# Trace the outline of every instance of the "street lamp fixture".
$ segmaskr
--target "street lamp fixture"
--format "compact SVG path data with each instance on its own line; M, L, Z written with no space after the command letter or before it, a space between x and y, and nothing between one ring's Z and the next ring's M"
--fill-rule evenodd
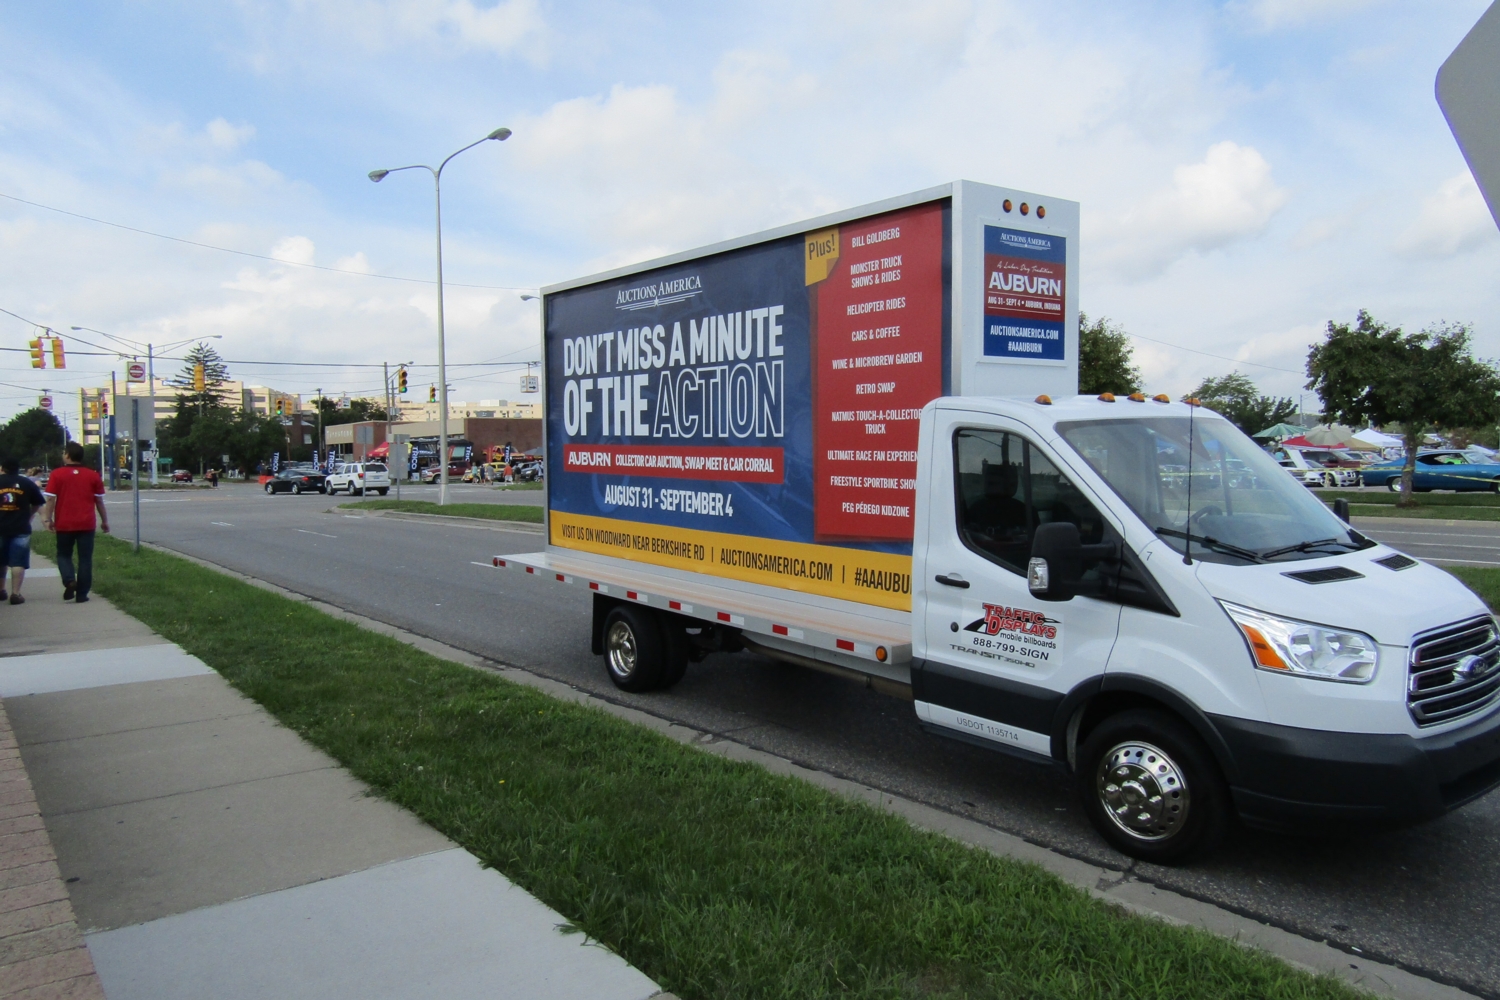
M401 170L426 169L433 174L435 189L435 210L438 348L438 384L440 388L439 443L439 505L446 505L449 463L448 446L448 388L446 378L444 316L444 296L442 272L441 203L440 179L442 171L456 156L486 141L504 141L512 135L511 129L502 127L494 130L486 136L452 153L435 168L424 164L418 164L389 169L377 169L368 173L371 182L379 183L388 175Z

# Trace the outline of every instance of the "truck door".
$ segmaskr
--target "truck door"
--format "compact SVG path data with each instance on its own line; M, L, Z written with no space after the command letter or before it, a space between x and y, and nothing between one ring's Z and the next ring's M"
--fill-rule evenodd
M1098 505L1076 484L1051 453L1024 430L998 418L938 410L934 430L927 545L921 561L926 577L913 587L914 615L921 615L924 636L913 671L913 687L919 718L1012 748L1050 756L1052 733L1061 701L1079 682L1102 675L1117 633L1121 610L1118 604L1081 595L1063 603L1037 600L1028 591L1026 571L1036 526L1058 520L1077 523L1085 545L1118 537L1118 527L1105 522Z

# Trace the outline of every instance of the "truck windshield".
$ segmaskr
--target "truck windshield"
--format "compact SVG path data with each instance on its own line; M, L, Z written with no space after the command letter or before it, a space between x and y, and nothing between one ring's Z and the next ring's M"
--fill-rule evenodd
M1068 422L1057 424L1058 432L1161 539L1181 554L1190 547L1193 558L1239 564L1311 558L1364 548L1376 544L1348 527L1254 442L1226 420L1206 414L1191 421L1192 455L1189 461L1190 420L1186 417L1171 417Z

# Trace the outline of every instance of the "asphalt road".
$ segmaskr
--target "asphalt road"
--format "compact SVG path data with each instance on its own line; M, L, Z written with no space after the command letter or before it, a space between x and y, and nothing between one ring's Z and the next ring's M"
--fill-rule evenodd
M424 522L333 510L343 498L266 496L252 486L226 485L215 491L151 492L141 505L144 538L498 661L514 664L601 696L980 821L1076 857L1130 871L1134 876L1493 998L1500 998L1500 792L1420 828L1313 841L1237 831L1215 857L1183 868L1139 864L1109 850L1090 828L1061 772L921 732L908 704L833 678L747 654L717 655L693 667L673 691L640 696L617 691L588 647L589 598L581 593L490 568L491 555L538 550L543 540L537 529ZM1500 525L1405 524L1363 527L1419 557L1458 552L1500 565ZM541 502L542 493L499 495L476 487L453 487L451 499ZM129 536L129 496L115 493L108 501L118 536ZM435 488L418 489L408 495L435 499Z

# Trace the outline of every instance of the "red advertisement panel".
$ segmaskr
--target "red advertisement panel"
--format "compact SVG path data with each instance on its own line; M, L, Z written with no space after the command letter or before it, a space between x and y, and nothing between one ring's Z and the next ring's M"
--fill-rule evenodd
M921 407L943 392L943 205L928 204L871 218L807 236L807 280L813 300L814 332L814 532L819 539L909 540L913 537L918 420Z
M783 448L773 447L655 446L639 445L569 444L564 447L564 470L574 472L607 473L668 478L780 484L785 480Z

